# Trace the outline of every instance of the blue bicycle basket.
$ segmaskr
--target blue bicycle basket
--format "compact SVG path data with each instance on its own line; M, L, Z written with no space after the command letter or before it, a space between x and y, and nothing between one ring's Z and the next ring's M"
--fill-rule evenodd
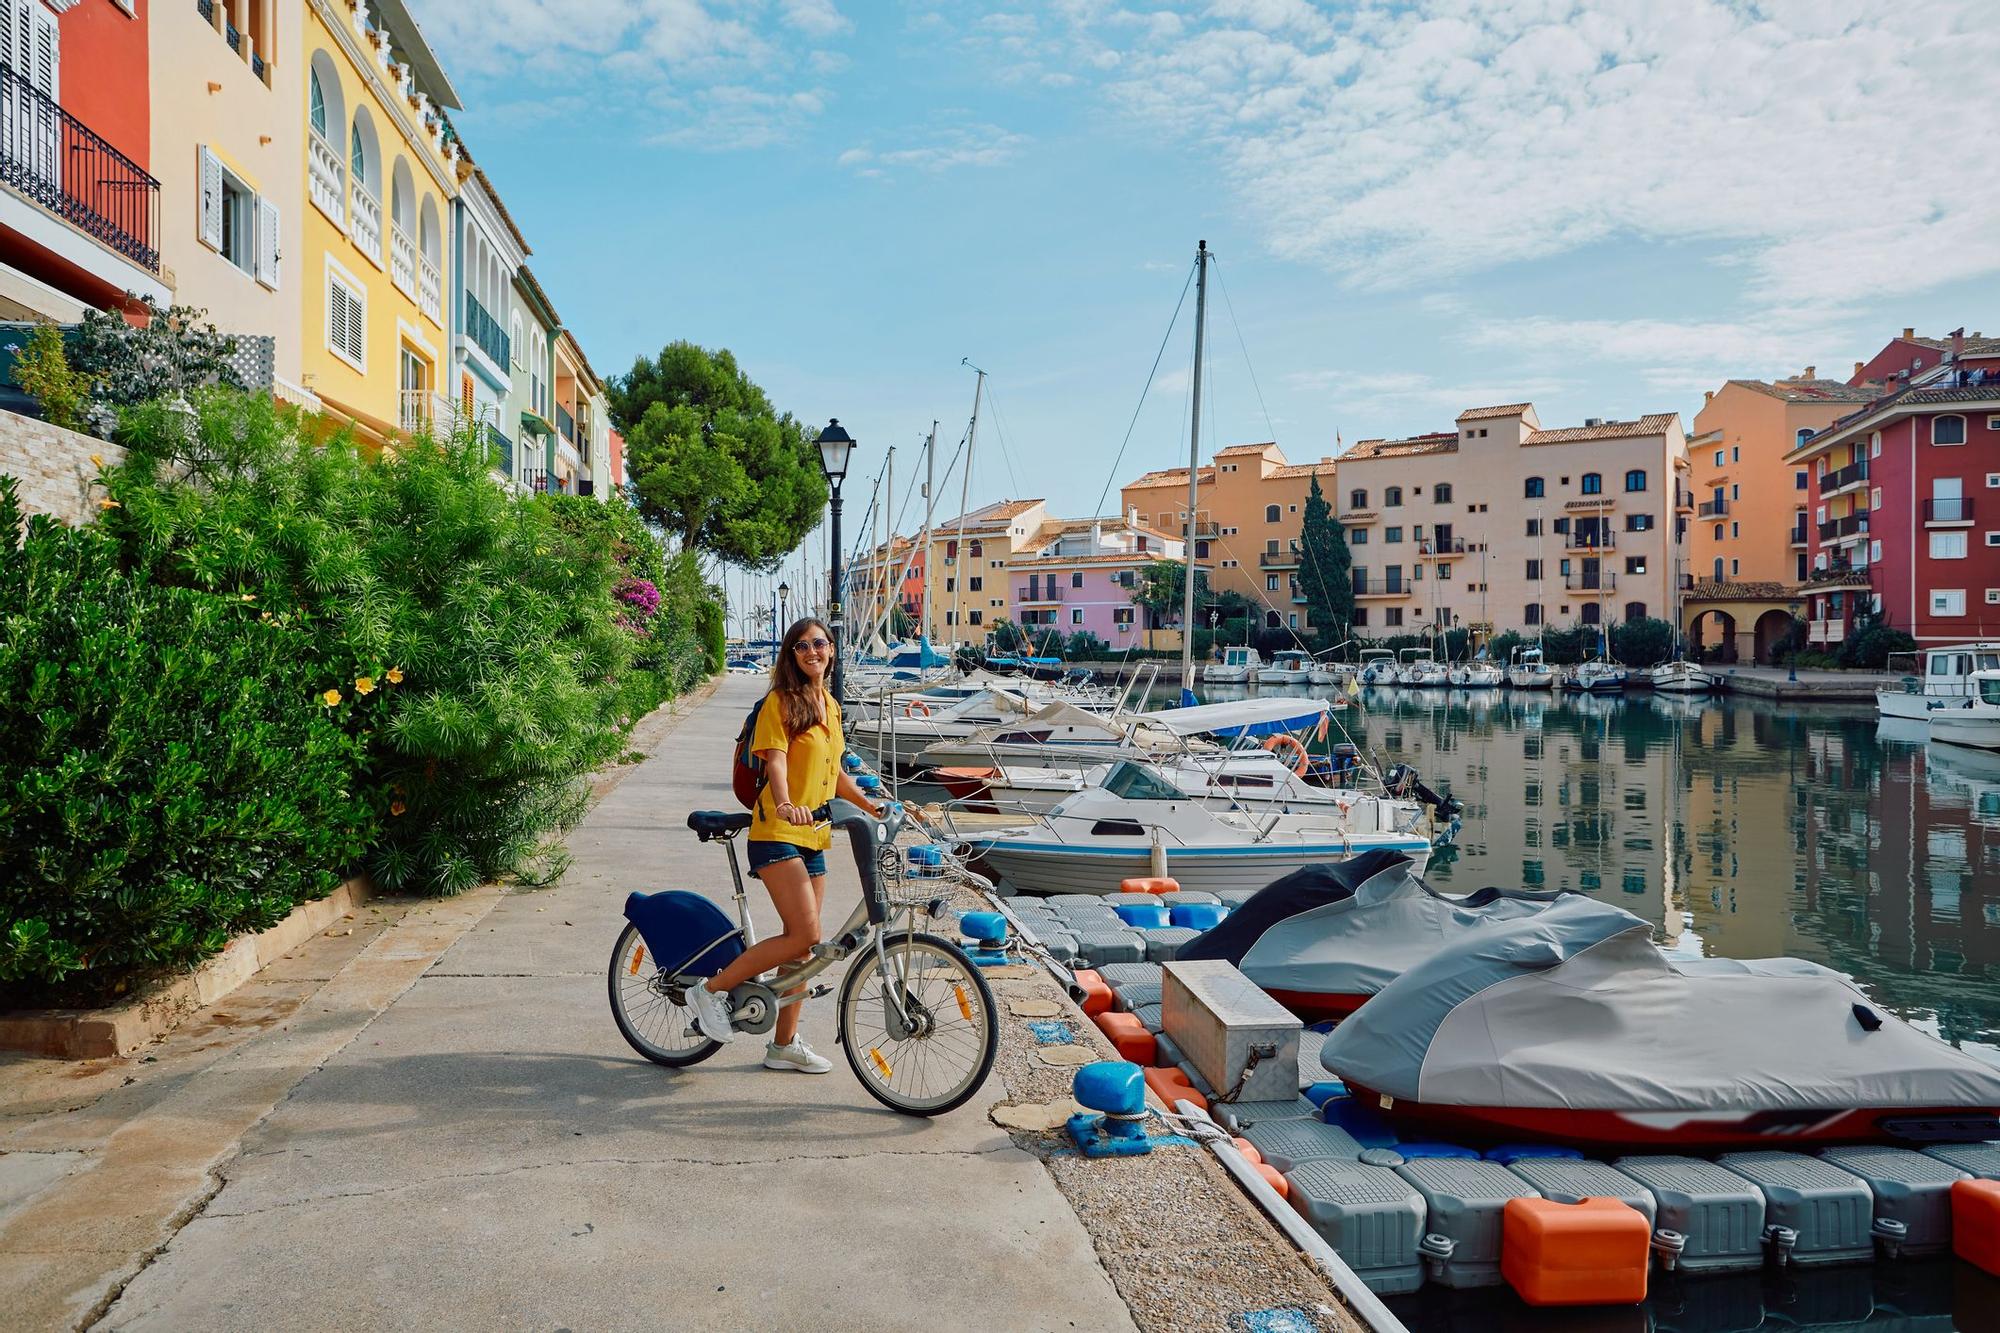
M717 906L700 895L685 891L665 891L650 894L635 892L628 895L623 912L627 920L636 926L660 970L695 976L714 976L744 951L739 926Z

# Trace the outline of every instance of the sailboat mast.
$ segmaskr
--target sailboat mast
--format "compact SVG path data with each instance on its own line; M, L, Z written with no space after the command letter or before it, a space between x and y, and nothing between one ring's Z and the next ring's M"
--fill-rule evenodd
M1185 566L1182 629L1182 686L1184 690L1193 688L1192 668L1196 574L1194 537L1198 510L1198 468L1204 350L1207 252L1205 239L1198 241L1197 262L1197 299L1192 390L1187 516L1184 535L1184 558Z
M921 582L921 609L919 627L921 637L930 638L935 636L931 608L932 579L935 573L931 565L930 550L934 512L934 467L937 423L934 419L926 447L926 478L923 491L925 502L922 545L926 568Z
M966 558L965 533L966 508L969 495L969 480L973 464L978 420L986 371L971 366L976 371L975 399L968 431L965 465L961 478L961 499L956 538L957 558L962 563ZM952 624L962 634L964 627L962 601L968 565L957 562L954 566ZM962 359L962 365L970 365L969 359Z

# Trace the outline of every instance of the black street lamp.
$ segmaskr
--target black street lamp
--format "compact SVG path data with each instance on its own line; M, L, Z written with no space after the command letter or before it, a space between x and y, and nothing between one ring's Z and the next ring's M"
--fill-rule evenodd
M847 473L851 454L856 443L835 418L830 420L828 426L820 431L817 438L824 473L830 489L830 530L829 587L829 628L833 642L832 694L837 701L844 701L841 635L843 612L841 589L841 487Z

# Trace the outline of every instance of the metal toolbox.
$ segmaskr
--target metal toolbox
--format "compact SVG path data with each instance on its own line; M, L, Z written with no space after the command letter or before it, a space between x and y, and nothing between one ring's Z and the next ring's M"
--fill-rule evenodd
M1242 1101L1287 1100L1297 1095L1298 1053L1302 1023L1229 963L1221 960L1176 961L1163 964L1162 1026L1213 1087Z

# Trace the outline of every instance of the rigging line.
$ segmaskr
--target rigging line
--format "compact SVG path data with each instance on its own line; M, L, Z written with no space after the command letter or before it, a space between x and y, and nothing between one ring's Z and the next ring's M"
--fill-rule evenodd
M1301 650L1311 656L1311 650L1301 636L1299 628L1284 623L1285 611L1267 596L1267 590L1257 587L1255 579L1250 579L1250 583L1257 600L1262 602L1266 609L1278 613L1280 617L1280 625L1258 627L1260 631L1275 628L1285 630ZM1232 558L1238 560L1238 568L1243 568L1240 558L1224 539L1219 536L1209 540ZM1217 556L1217 570L1221 567ZM1217 591L1211 584L1211 593ZM1260 564L1257 569L1262 572Z
M989 382L985 394L991 402L994 418L994 428L1000 447L1001 455L1009 475L1014 497L1020 499L1027 499L1016 474L996 393L991 382L993 377L989 373Z
M1194 268L1191 264L1188 276L1149 373L1140 397L1095 507L1095 512L1102 513L1104 504L1136 425L1185 301L1187 293L1194 281Z
M1264 402L1251 358L1228 296L1226 283L1222 278L1220 265L1211 251L1211 262L1215 265L1218 281L1231 322L1239 342L1249 374L1272 440L1276 441L1276 431Z

